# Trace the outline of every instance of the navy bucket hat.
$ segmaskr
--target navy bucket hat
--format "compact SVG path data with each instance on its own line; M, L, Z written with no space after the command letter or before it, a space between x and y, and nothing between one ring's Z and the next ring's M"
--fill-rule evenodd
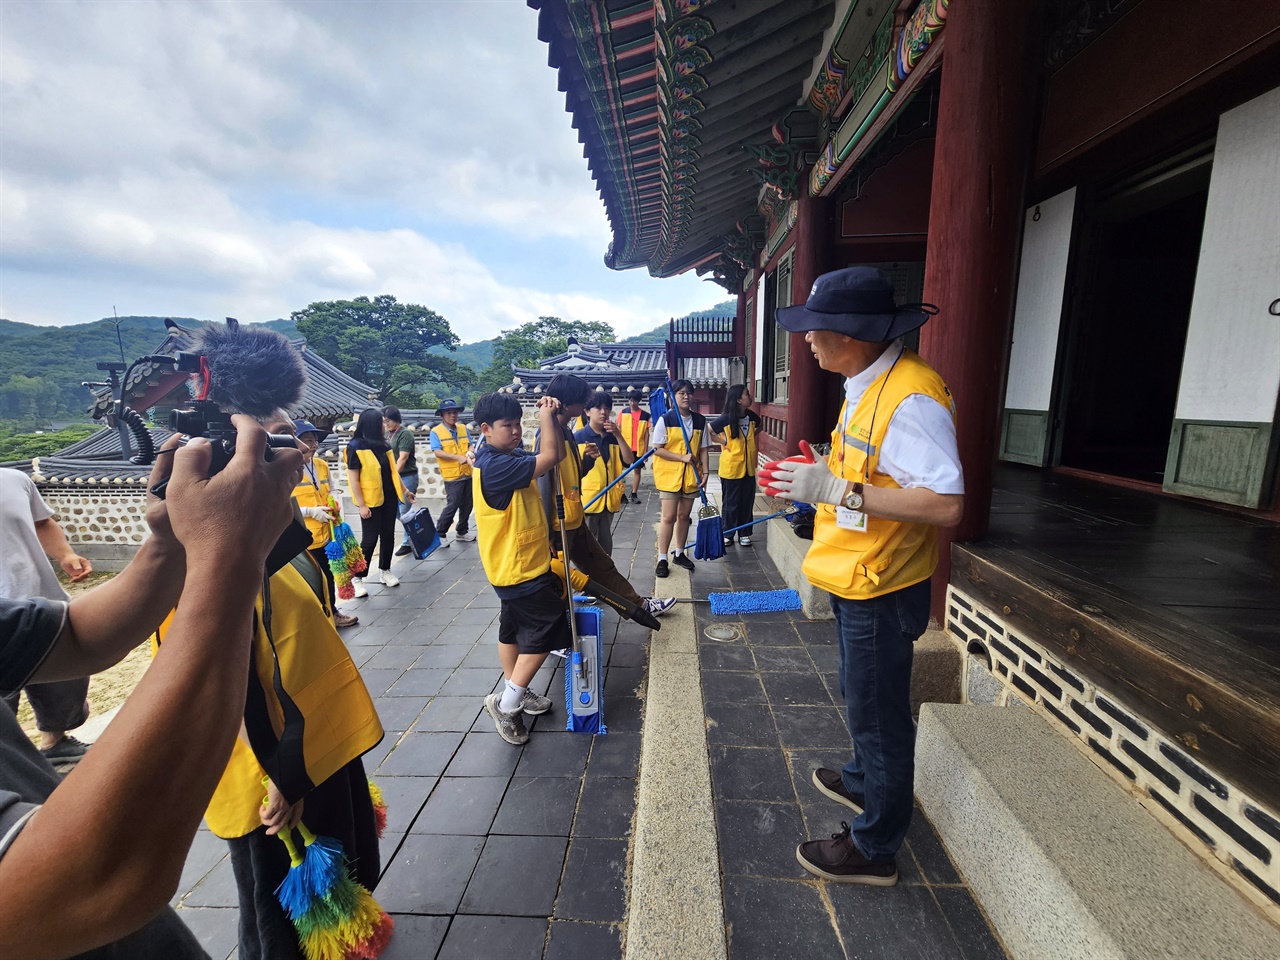
M873 267L855 266L823 274L817 278L805 304L776 309L776 322L791 332L829 330L860 341L877 342L894 339L921 326L940 310L934 305L923 303L899 305L895 303L893 283L883 271Z
M437 416L449 410L461 411L465 409L452 398L448 398L441 402L436 411Z

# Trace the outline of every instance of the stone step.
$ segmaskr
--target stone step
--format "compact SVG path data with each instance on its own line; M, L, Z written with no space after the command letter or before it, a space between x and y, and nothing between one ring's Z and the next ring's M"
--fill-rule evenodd
M917 741L916 792L922 805L1013 958L1090 959L1198 958L1268 960L1280 957L1280 932L1194 853L1181 844L1129 794L1029 709L927 704L921 710Z

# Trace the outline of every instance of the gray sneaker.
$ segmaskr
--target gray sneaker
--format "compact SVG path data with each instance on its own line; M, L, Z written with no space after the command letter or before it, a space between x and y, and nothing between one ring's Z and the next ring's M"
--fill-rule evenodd
M545 714L552 708L553 702L550 698L538 695L527 688L520 702L520 709L524 714L534 716Z
M528 741L529 737L528 731L524 724L522 711L518 710L511 713L503 713L499 708L500 694L492 693L484 698L484 707L493 719L499 736L507 742L514 745L522 745Z

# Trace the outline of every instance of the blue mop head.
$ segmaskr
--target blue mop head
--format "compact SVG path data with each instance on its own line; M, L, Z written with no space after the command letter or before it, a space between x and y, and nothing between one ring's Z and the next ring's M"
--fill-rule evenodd
M732 593L709 593L710 608L713 615L758 613L776 611L799 610L802 606L798 593L791 589Z
M723 538L723 527L721 518L718 513L704 517L700 517L696 530L696 536L694 550L694 558L698 560L715 560L725 557L725 552Z

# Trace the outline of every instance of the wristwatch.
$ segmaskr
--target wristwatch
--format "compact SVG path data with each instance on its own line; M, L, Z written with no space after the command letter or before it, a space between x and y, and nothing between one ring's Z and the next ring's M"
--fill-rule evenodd
M863 504L863 484L860 482L855 482L852 487L841 500L841 505L846 508L852 510L857 511L861 509Z

